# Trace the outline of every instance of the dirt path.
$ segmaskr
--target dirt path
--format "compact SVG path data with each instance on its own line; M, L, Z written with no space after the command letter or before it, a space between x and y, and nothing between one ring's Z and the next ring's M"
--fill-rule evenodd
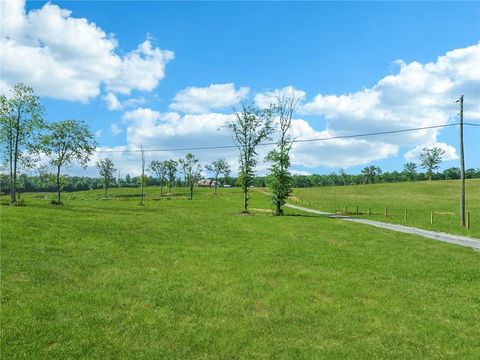
M400 225L387 223L365 219L353 218L346 216L338 215L317 210L306 208L291 204L287 204L284 206L294 209L329 217L342 219L348 221L365 224L377 227L399 232L417 235L436 240L449 243L473 248L480 251L480 239L475 238L432 231Z

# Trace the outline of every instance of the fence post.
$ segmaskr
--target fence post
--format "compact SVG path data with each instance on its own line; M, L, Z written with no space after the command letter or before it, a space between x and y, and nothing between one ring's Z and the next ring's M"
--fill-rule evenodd
M467 222L466 226L467 224L467 229L470 229L470 212L467 212Z
M371 208L369 208L369 216L371 216L372 215Z
M405 209L404 212L404 221L407 222L408 216L407 209Z
M434 222L434 211L431 211L431 224L435 223Z
M345 214L348 214L348 206L345 206Z
M386 221L388 215L388 211L386 207L385 206L384 213L384 217Z
M356 215L360 214L359 213L359 208L357 204L356 209Z

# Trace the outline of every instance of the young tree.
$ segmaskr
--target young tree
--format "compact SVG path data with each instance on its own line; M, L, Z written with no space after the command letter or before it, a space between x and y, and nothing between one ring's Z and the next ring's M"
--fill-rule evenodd
M240 169L237 181L243 190L244 198L244 213L248 213L249 187L253 185L255 173L255 167L257 163L257 155L256 148L262 141L270 139L272 131L272 113L271 109L261 110L252 105L243 105L241 110L235 113L235 119L227 124L232 133L233 139L240 153L239 159L240 165Z
M293 179L289 169L291 164L289 154L293 144L293 140L291 136L291 128L293 115L297 107L299 101L299 97L293 94L277 95L275 104L272 105L271 110L276 117L278 129L279 137L277 144L277 148L269 152L266 159L271 163L268 179L268 185L271 190L271 196L272 202L275 207L275 214L278 216L283 215L283 211L282 207L285 203L292 190Z
M421 155L420 153L421 166L425 169L430 181L432 180L433 170L439 169L439 165L442 161L442 158L446 151L438 147L423 147Z
M162 162L158 161L159 160L155 160L150 163L150 166L148 170L156 176L160 184L160 195L162 198L163 194L163 189L165 178L167 171L166 165L166 161Z
M141 198L140 205L144 206L143 202L144 198L144 187L148 185L148 176L144 175L137 176L135 179L135 185L141 188Z
M348 179L348 175L345 171L344 169L340 169L339 171L339 175L342 180L344 186L348 185L347 184Z
M370 184L375 183L376 179L382 172L381 168L372 165L372 166L365 167L361 172L363 176L363 184L368 183Z
M140 179L141 195L141 200L140 205L144 206L143 205L144 197L144 187L145 187L148 180L148 179L145 175L145 152L143 148L143 145L141 145L141 159L142 171Z
M61 205L61 186L60 182L61 174L61 167L68 166L76 162L85 167L96 148L96 143L92 134L84 122L76 120L64 120L53 123L48 126L48 133L41 137L41 141L37 149L46 155L50 160L50 164L56 167L56 179L57 203Z
M169 192L171 193L172 189L173 184L174 185L176 177L178 163L174 160L170 159L163 162L163 165L166 170L166 173L168 181Z
M104 196L106 199L107 195L107 191L110 186L110 183L115 180L114 173L115 175L116 170L114 166L113 162L110 158L106 158L101 160L96 163L96 167L99 169L100 177L102 178L104 190Z
M193 190L194 186L201 178L201 167L198 163L199 159L198 161L192 153L187 153L184 159L179 159L179 163L182 168L182 171L184 175L186 185L190 188L190 195L189 199L192 200L193 198Z
M6 159L9 165L10 193L10 202L15 203L17 199L16 195L17 191L17 174L21 161L25 167L29 166L25 154L34 147L38 139L38 131L45 127L43 116L44 111L40 103L39 97L35 95L32 88L22 83L17 83L11 91L12 95L8 98L4 95L0 95L0 142L3 144L6 151Z
M409 163L405 163L403 167L403 173L406 178L411 181L415 181L417 174L417 166L416 164L412 162L407 162Z
M206 170L207 170L213 173L214 181L214 190L215 196L217 193L217 189L219 177L221 174L225 178L229 176L231 169L230 171L230 166L226 161L226 160L221 158L217 160L212 162L212 163L205 166Z

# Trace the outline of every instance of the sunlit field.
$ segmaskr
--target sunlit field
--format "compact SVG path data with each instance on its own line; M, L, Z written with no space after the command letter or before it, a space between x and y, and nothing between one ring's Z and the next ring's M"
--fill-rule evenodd
M181 189L161 200L158 188L148 187L144 206L139 206L139 189L114 189L106 201L101 190L64 194L64 207L49 204L50 194L25 194L26 207L1 206L1 352L4 359L127 358L171 358L184 359L269 358L273 359L312 358L427 358L476 359L480 357L479 329L480 317L480 254L471 249L352 223L287 210L284 217L271 217L269 199L260 191L252 191L252 215L241 215L242 195L238 189L221 189L216 197L210 189L196 189L193 201L186 200ZM317 194L320 202L329 194L350 189L299 189L294 195ZM387 185L351 189L385 189ZM396 199L402 200L402 191L397 191ZM452 196L439 189L435 194ZM400 184L406 187L418 184Z
M469 230L460 227L460 181L456 180L444 181L431 181L377 184L294 189L292 199L293 203L333 213L347 213L353 216L417 227L432 230L471 236L480 238L480 179L467 179L466 184L466 209L470 214L471 225ZM434 212L434 221L431 225L431 211ZM407 221L405 221L405 210L407 210ZM387 217L385 220L385 206L387 210ZM357 205L359 209L359 215L357 215ZM370 209L373 214L368 214Z

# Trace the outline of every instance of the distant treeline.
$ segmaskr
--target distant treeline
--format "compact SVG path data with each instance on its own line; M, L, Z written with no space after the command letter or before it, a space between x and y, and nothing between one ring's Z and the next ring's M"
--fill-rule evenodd
M355 185L375 183L386 183L412 181L422 181L429 180L429 176L425 173L420 172L415 174L395 171L391 172L382 172L371 175L357 174L333 173L326 175L294 175L294 187L300 188L305 187L331 186L344 185ZM452 167L440 172L432 172L432 180L449 180L460 179L460 168ZM465 171L465 176L467 179L480 178L480 169L471 168Z
M420 172L415 174L395 171L391 172L382 172L377 168L376 172L364 174L347 174L343 172L333 173L326 175L293 175L293 188L332 186L355 185L375 183L387 183L409 181L421 181L428 180L428 174ZM25 174L21 174L18 179L18 187L21 192L52 192L56 189L54 181L50 177L42 176L29 176ZM69 192L97 189L103 189L103 182L101 178L70 176L62 176L62 189ZM440 172L433 173L432 180L449 180L460 179L460 169L456 167L452 167ZM139 186L140 181L140 177L132 177L128 174L124 178L114 179L111 185L113 187L129 187L134 188ZM4 175L0 175L0 180L1 192L5 194L9 192L9 184L8 177ZM471 168L466 170L465 175L467 179L480 178L480 169L475 169ZM266 187L267 177L255 176L254 186L259 187ZM221 185L236 186L236 177L229 177L221 181ZM158 179L154 177L148 177L148 185L155 186L160 185ZM184 186L183 180L176 179L175 186Z

